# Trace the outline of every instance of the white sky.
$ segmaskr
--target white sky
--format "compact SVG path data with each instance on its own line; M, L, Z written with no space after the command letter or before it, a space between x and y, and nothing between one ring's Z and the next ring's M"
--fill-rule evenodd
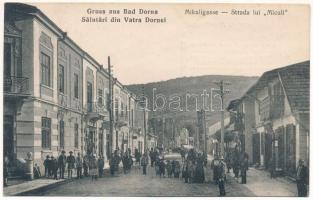
M32 3L40 9L64 31L82 48L95 58L98 62L107 66L107 56L111 55L111 62L114 67L114 74L123 84L144 83L170 79L185 76L211 75L209 74L259 76L265 71L303 61L308 60L310 55L309 48L309 7L296 5L242 5L212 4L101 4L82 4ZM167 23L163 24L91 23L81 23L81 17L94 17L98 16L105 17L105 15L88 15L86 11L88 8L97 9L112 9L137 8L158 9L159 13L158 17L167 17ZM227 15L209 16L185 15L184 13L187 8L226 11L233 9L249 10L256 9L286 9L289 11L283 16L237 16Z

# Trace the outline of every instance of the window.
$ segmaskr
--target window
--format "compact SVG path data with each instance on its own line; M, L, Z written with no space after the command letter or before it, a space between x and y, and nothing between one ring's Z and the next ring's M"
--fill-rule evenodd
M62 120L60 120L59 133L59 137L60 137L59 141L60 145L60 148L64 149L64 121Z
M78 145L79 135L78 133L80 132L78 130L79 128L77 123L75 123L74 127L75 131L74 136L74 140L75 148L78 148L79 144Z
M41 64L41 84L45 85L50 87L51 86L50 67L50 57L47 55L41 52L40 60Z
M98 89L98 105L101 106L103 105L103 90L102 89Z
M93 91L93 87L91 83L89 82L87 82L87 106L88 112L91 112L92 110L92 101Z
M124 105L125 104L121 103L121 117L125 116L124 115Z
M64 82L64 67L63 65L59 65L59 92L64 93L65 89Z
M103 137L103 132L100 131L99 134L99 154L102 155L103 155L103 147L104 143L102 142L104 142Z
M78 99L78 92L79 88L78 83L79 85L78 75L76 74L74 74L74 97Z
M42 117L42 148L51 148L51 120L50 118Z
M115 107L114 105L115 112L115 116L117 122L119 115L118 117L119 113L119 103L118 99L115 99Z

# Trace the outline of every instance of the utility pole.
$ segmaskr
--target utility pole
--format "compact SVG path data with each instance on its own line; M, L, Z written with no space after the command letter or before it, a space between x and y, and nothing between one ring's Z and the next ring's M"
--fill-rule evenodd
M147 145L146 142L147 142L146 139L146 134L147 136L146 131L146 105L144 91L144 86L142 86L142 92L144 100L144 110L143 115L144 129L144 153L146 150Z
M218 87L219 85L219 93L221 97L221 156L225 157L224 156L224 96L225 94L230 92L229 90L225 90L224 87L224 85L230 85L230 83L228 82L224 82L226 81L220 80L222 81L214 82Z
M109 140L109 157L111 158L112 153L113 149L113 124L114 120L113 111L113 89L112 78L112 74L111 69L112 67L110 63L110 56L108 56L108 62L109 80L109 98L108 102L109 106L109 118L110 124L109 122L110 127Z

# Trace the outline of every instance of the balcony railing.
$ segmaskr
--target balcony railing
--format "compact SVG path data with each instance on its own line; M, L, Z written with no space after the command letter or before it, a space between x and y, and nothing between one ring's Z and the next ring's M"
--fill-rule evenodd
M97 102L93 102L91 103L87 103L86 108L87 113L94 113L105 114L107 112L107 108L106 107L104 104L100 104Z
M4 84L3 82L4 87L4 91L5 93L20 94L28 94L29 92L29 79L25 77L21 77L11 76L9 77L4 77Z
M270 117L270 98L269 96L267 97L261 101L260 106L260 119L261 121L265 121L269 119Z

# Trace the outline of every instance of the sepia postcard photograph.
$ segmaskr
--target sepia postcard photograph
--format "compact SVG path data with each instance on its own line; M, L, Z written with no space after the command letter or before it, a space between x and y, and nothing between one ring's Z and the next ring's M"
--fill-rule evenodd
M310 4L266 3L248 3L118 2L42 2L16 1L2 3L3 56L1 77L3 147L2 158L2 197L23 196L80 197L309 197L310 153Z

